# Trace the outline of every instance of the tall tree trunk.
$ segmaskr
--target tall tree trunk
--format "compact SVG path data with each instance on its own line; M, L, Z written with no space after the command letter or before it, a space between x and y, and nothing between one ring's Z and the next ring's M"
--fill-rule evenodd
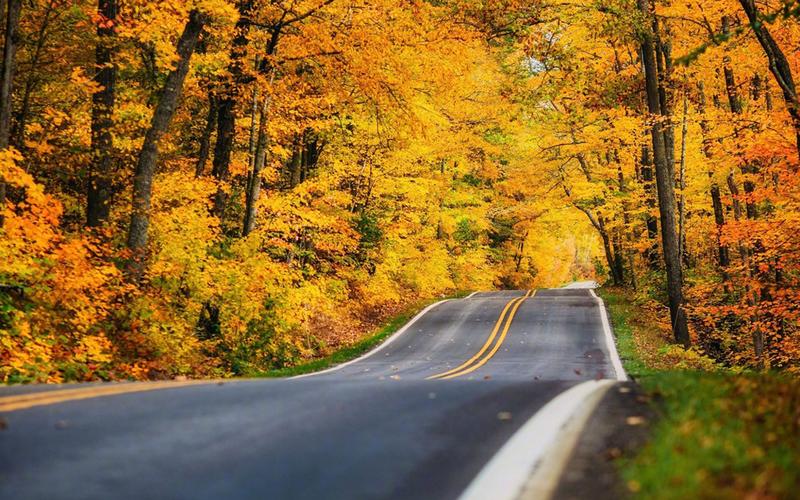
M665 119L659 100L659 80L654 43L654 35L650 23L645 23L642 35L643 63L645 74L647 103L652 122L651 133L661 227L663 253L667 276L667 288L672 326L675 339L686 347L691 344L686 316L683 305L682 282L682 272L679 252L675 212L675 201L674 170L669 163L666 148L663 123ZM647 19L651 19L653 14L648 0L638 0L638 6Z
M727 54L723 58L723 69L726 91L728 98L729 105L731 113L738 114L742 114L742 104L738 94L735 78L731 64L731 59ZM722 33L729 36L730 30L730 18L727 16L722 16Z
M253 0L241 0L236 3L240 15L235 27L235 35L232 43L231 56L231 61L228 68L232 79L227 83L224 93L220 96L218 105L217 132L213 163L212 174L218 181L218 185L213 204L213 213L219 217L223 217L228 198L228 183L230 163L235 141L235 126L238 104L241 88L247 77L244 67L244 60L249 42L249 32L251 25L251 16L253 8Z
M615 286L622 286L622 279L618 274L618 267L613 249L613 245L603 217L599 216L597 219L597 229L600 234L602 240L607 263L609 267L609 273Z
M641 173L644 184L646 195L646 205L648 209L646 216L646 224L648 239L651 243L646 252L646 257L649 267L654 270L659 269L658 242L658 222L656 218L652 213L656 205L655 180L652 159L649 146L643 144L641 156Z
M86 221L88 227L101 226L109 217L113 186L114 170L112 158L112 141L113 111L115 100L115 89L117 69L114 60L113 48L117 10L117 0L98 0L98 10L99 18L97 30L97 44L95 50L95 60L96 72L93 78L99 89L92 95L91 138L91 163L88 175Z
M211 139L217 119L217 109L216 98L213 93L209 93L208 100L208 111L205 126L201 135L199 143L198 156L195 171L195 177L201 177L204 173L210 152Z
M686 198L685 194L686 184L686 157L688 128L687 124L688 110L688 90L684 86L683 101L683 111L681 133L681 147L679 177L678 175L680 192L678 201L679 221L678 239L679 253L682 262L688 267L689 259L689 254L686 245L685 223L686 215Z
M711 184L710 193L715 220L718 263L721 270L723 280L727 281L729 278L727 269L730 264L730 259L728 246L722 243L722 233L725 222L725 214L721 197L721 191L719 185L714 179L714 175L713 170L709 170L708 175L711 180ZM699 111L702 117L700 124L701 130L703 134L703 139L702 152L707 159L711 159L713 155L710 142L709 133L709 125L705 115L706 100L705 95L705 91L703 83L699 82L698 86L699 94Z
M628 192L625 181L622 166L617 152L615 151L614 155L618 168L618 182L619 190L623 197L622 208L625 238L627 258L630 276L629 282L632 288L636 291L637 285L635 263L635 253L633 241L636 236L634 232L630 228L630 204L627 200ZM624 277L624 268L622 273Z
M672 106L672 72L671 45L669 41L662 38L660 25L656 17L657 16L653 16L654 48L656 52L656 70L658 75L659 95L659 102L661 113L665 118L665 123L662 129L664 137L665 149L667 162L671 170L674 170L675 161L674 156L675 145L674 130L671 121L673 115Z
M2 68L0 72L0 151L7 149L10 143L11 121L11 99L14 75L14 68L16 48L18 40L18 26L21 9L21 0L7 0L4 14L5 28ZM4 216L6 201L6 183L0 179L0 229L4 224Z
M253 168L248 177L248 182L246 196L245 216L244 216L242 236L245 237L250 234L255 227L255 222L257 213L256 204L260 196L261 180L261 173L265 164L268 145L268 139L266 127L268 116L268 108L269 102L267 98L260 108L258 129L256 141L256 146L253 163Z
M155 174L159 141L167 129L173 117L185 78L189 70L189 63L207 19L205 15L193 9L189 15L189 19L177 44L178 61L175 67L168 75L152 118L151 124L146 134L139 156L134 176L131 220L127 238L127 246L132 251L130 271L134 279L138 281L144 268L145 252L147 244L153 180Z
M624 252L622 242L622 237L618 228L614 233L612 240L612 247L614 255L614 268L612 274L614 279L620 287L625 284L624 273Z
M249 159L248 167L251 172L255 163L258 136L257 138L259 111L259 101L258 88L254 86L252 93L252 98L250 114L249 145L248 150L249 156L248 161Z
M228 198L227 183L229 176L229 169L234 142L235 130L235 112L236 100L230 97L224 97L219 100L217 112L217 133L212 166L212 174L218 182L217 190L214 196L212 213L218 217L222 218Z
M782 92L786 105L794 126L798 153L800 156L800 103L790 65L784 54L771 35L756 5L755 0L739 0L748 18L750 25L768 60L770 70Z

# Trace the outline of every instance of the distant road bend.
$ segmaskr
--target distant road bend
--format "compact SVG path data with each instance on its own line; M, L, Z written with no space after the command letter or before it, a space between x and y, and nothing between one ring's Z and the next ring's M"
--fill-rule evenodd
M625 380L602 303L589 287L522 291L484 292L431 305L382 345L361 358L315 374L287 379L134 383L52 387L8 387L0 389L0 411L6 426L0 435L0 499L189 498L193 499L452 498L546 498L552 495L567 458L593 409L615 381Z

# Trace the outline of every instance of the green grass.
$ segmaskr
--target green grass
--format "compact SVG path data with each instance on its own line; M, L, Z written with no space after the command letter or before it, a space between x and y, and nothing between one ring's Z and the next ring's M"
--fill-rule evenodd
M623 475L629 488L638 498L659 499L711 498L720 499L757 498L797 498L800 481L800 380L774 374L750 374L687 372L654 373L642 379L641 384L659 403L660 419L653 430L651 442L633 459L624 464Z
M393 317L375 333L351 345L338 350L327 356L294 366L271 370L257 374L254 376L271 378L295 376L320 371L359 357L377 346L398 330L422 309L430 304L444 299L437 298L416 305ZM462 291L445 298L461 298L472 292Z
M785 374L767 373L742 373L720 367L693 351L686 352L666 342L668 334L651 325L662 323L652 318L653 310L644 308L629 295L618 290L604 290L600 292L608 307L617 338L619 351L627 372L634 376L654 402L659 419L651 428L651 440L637 455L620 461L621 474L634 498L667 500L692 498L737 499L741 498L764 499L797 498L800 481L800 380ZM706 370L686 370L670 369L677 366L700 366Z
M627 374L634 379L653 373L638 353L636 348L633 329L630 324L630 318L636 312L631 302L621 295L601 288L598 293L604 301L610 317L616 339L617 349Z

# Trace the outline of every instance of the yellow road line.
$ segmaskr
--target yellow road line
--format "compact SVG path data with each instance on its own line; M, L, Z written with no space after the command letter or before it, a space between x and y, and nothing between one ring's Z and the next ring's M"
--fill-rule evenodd
M445 379L450 379L470 373L476 370L488 362L496 353L505 340L506 336L517 311L521 305L530 296L525 296L515 304L510 314L507 319L503 330L498 340L490 351L485 356L472 366L461 371L441 378ZM532 297L535 293L529 295Z
M447 371L427 377L427 379L451 378L449 376L465 369L483 355L490 347L498 332L509 309L516 304L520 303L530 296L533 290L529 290L523 297L518 297L513 299L506 304L491 333L484 344L478 352L469 359L458 366Z
M181 387L193 385L212 384L222 382L219 380L189 380L185 381L169 381L142 383L123 383L71 389L59 389L16 395L0 397L0 412L6 412L25 409L38 406L48 405L71 401L123 394Z
M444 372L427 377L427 379L433 379L440 378L463 369L480 357L490 346L494 338L500 329L507 312L517 300L521 300L518 298L514 298L508 302L502 311L491 333L486 341L476 354L466 361L454 368Z

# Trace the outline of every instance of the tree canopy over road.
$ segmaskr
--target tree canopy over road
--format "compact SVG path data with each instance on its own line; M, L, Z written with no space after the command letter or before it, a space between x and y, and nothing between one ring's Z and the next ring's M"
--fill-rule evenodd
M575 279L597 279L635 290L638 297L667 310L675 342L727 366L798 371L800 367L800 107L795 79L800 71L800 5L795 1L711 0L706 2L454 0L170 0L0 0L2 59L0 78L0 377L5 383L248 375L294 365L355 343L369 330L423 301L468 290L558 286Z

